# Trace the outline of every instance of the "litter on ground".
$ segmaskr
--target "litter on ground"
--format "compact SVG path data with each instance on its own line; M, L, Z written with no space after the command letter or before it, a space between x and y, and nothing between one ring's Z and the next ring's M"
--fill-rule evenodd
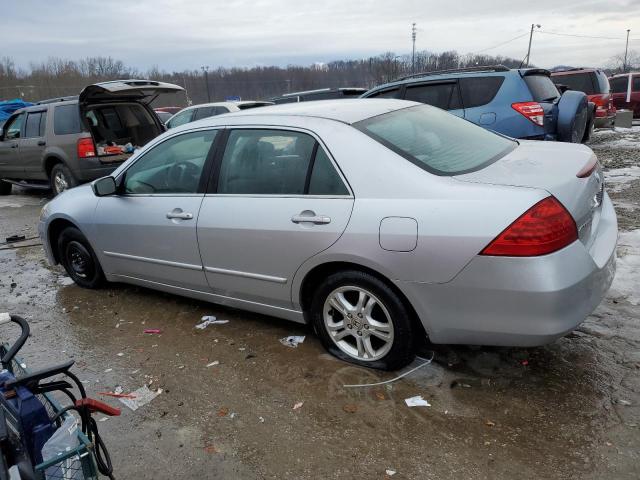
M294 404L292 409L295 410L299 409L303 406L304 402L301 401Z
M396 473L396 471L395 470L387 469L385 471L386 475L391 476L395 475Z
M391 383L396 381L431 363L436 353L433 353L430 359L422 359L421 357L417 357L421 359L425 362L392 379L380 382L367 384L346 384L342 386L345 388L368 387L374 386L378 386Z
M280 339L280 343L284 345L292 348L296 348L299 344L303 343L305 339L305 336L289 336Z
M146 334L160 334L163 332L159 329L145 329L144 332Z
M215 366L220 364L220 363L217 359L216 361L210 362L210 363L206 365L206 367L210 367Z
M225 324L229 322L228 320L219 320L214 316L203 316L200 323L195 326L195 328L200 329L204 329L208 327L209 325L220 324Z
M409 407L425 406L428 407L432 405L420 395L404 399L406 404Z
M130 394L135 396L135 398L119 398L119 401L129 408L134 411L153 400L155 398L162 392L162 388L155 391L150 390L146 384Z

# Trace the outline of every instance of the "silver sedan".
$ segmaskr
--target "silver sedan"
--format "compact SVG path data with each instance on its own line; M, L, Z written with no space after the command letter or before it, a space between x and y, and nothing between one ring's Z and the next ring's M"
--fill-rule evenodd
M515 346L533 346L548 343L574 329L600 303L614 276L617 221L611 201L604 189L602 171L593 152L585 146L548 142L516 141L490 132L433 107L392 99L359 99L281 105L209 118L172 129L145 146L110 176L65 192L44 207L39 228L50 262L61 263L79 286L95 289L106 281L124 282L311 324L326 348L340 358L376 368L396 369L412 361L414 340L426 334L431 342Z

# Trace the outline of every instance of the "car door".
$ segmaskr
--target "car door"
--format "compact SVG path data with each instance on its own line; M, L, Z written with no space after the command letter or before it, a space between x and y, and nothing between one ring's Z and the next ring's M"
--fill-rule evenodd
M0 141L0 178L10 178L19 179L23 178L24 173L24 169L19 157L19 140L22 134L24 120L26 113L20 113L9 118L3 127L3 135Z
M459 79L459 83L462 99L462 104L464 108L464 118L476 124L486 128L493 129L498 120L501 112L499 102L493 102L493 101L505 80L504 75L493 75L489 76L467 77Z
M46 179L46 174L44 171L42 158L46 144L45 137L45 132L47 116L47 111L45 109L37 111L29 111L26 118L24 131L24 135L19 141L19 146L20 158L24 168L24 179Z
M630 103L629 107L633 110L634 114L633 113L634 118L640 118L640 75L634 75L632 81L631 92L629 96L630 98Z
M114 275L195 290L208 290L197 245L196 224L202 201L218 130L203 129L181 133L167 138L144 153L117 178L119 194L100 198L95 214L96 236L105 270Z
M353 207L353 198L346 183L322 144L310 133L293 129L270 127L266 128L237 128L228 131L225 149L218 152L213 181L203 203L198 221L198 242L208 282L215 294L256 303L265 303L282 308L291 308L291 282L296 271L304 261L332 245L340 236L346 227Z
M422 83L417 83L407 84L404 99L427 104L446 110L450 113L460 117L464 117L464 109L463 109L457 80L453 79L451 80L437 81L433 81Z

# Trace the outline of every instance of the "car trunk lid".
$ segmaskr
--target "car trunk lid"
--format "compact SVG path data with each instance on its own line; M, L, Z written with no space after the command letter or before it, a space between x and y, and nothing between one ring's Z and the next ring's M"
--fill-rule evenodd
M558 199L570 213L576 222L580 240L586 245L590 244L593 232L597 230L597 224L604 194L604 177L594 153L587 147L580 145L552 142L520 141L520 146L498 161L479 171L453 177L460 181L533 188L545 190ZM582 172L585 177L581 178L576 175Z
M119 101L137 101L145 103L149 103L160 94L167 93L176 93L184 91L183 87L173 84L149 80L141 80L132 79L128 80L117 80L93 84L86 87L80 92L79 101L82 104Z

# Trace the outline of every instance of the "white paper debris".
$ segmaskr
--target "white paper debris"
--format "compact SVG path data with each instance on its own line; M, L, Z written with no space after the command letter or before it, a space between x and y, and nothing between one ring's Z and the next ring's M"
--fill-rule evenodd
M119 357L125 356L124 355L124 353L122 352L120 352L116 355Z
M425 406L427 407L432 406L420 395L404 399L406 404L408 407Z
M292 348L296 348L299 344L304 342L305 338L305 336L289 336L280 339L280 343L284 345Z
M195 326L195 328L200 329L204 329L208 327L209 325L220 324L225 324L229 322L228 320L217 320L215 316L203 316L200 323Z
M145 385L130 394L136 398L119 398L119 401L129 408L134 411L153 400L155 398L161 393L162 393L162 389L158 389L157 391L153 391L148 388L147 385Z
M0 312L0 325L4 323L7 323L11 321L11 319L10 314L6 312L2 312L1 314Z
M123 387L118 385L118 386L115 387L114 392L114 393L118 394L122 394L124 390L123 391Z
M631 404L631 402L627 400L621 399L619 399L618 402L618 404L626 406L630 406Z
M108 373L112 371L114 369L110 368L107 368L109 369L105 369L104 373Z
M206 367L210 367L215 366L220 364L220 362L216 360L217 361L214 361L206 365Z
M292 409L295 410L299 409L303 406L304 402L300 401L302 402L299 402L295 403Z
M265 421L265 419L261 416L257 417L259 418L259 422L262 423L266 422Z
M386 475L391 476L395 475L396 473L396 471L395 470L387 469L385 471Z

